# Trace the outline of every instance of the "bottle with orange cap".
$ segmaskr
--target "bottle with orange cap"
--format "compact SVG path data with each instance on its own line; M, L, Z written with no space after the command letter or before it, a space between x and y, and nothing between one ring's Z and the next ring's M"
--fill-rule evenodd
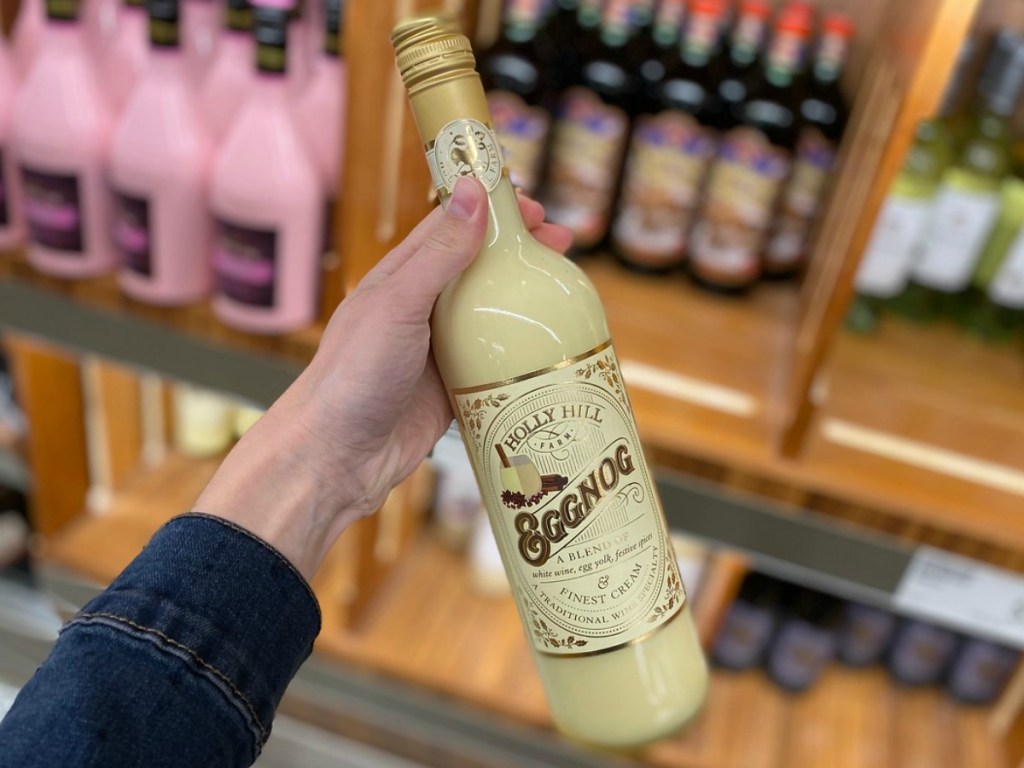
M787 184L775 230L764 252L763 272L766 277L787 278L797 274L804 268L809 252L812 227L819 211L830 175L835 163L838 148L848 117L848 108L839 86L839 78L847 56L853 32L853 24L845 14L829 13L823 20L815 61L800 102L799 117L801 126L791 178Z
M799 136L798 120L800 101L796 86L802 69L812 20L801 8L804 4L790 4L778 17L763 68L748 80L744 99L730 108L726 125L733 126L722 135L716 162L710 173L704 203L691 235L688 262L692 276L701 284L712 289L732 293L746 291L757 282L761 273L761 256L783 187L790 174L793 156Z
M718 115L727 121L732 106L742 102L746 95L747 81L756 71L772 12L772 5L766 0L742 0L728 40L727 53L724 57L717 89L717 98L719 105Z

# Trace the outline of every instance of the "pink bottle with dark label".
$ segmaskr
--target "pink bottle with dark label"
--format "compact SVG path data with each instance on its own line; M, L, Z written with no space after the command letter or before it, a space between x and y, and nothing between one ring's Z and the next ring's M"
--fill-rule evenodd
M117 262L109 237L109 196L104 177L105 153L111 127L106 98L98 83L77 16L78 4L73 0L50 0L43 46L18 93L13 117L13 149L23 184L24 206L29 236L28 259L38 270L64 278L83 278L109 272Z
M103 80L114 114L120 114L128 100L132 90L138 82L144 70L148 56L147 36L148 20L144 0L124 0L119 13L116 31L109 47L102 55Z
M340 181L342 162L342 128L344 124L346 104L346 66L340 57L342 7L341 0L327 0L326 7L324 45L323 54L316 63L311 80L295 107L300 129L307 143L311 157L320 175L326 195L323 252L332 252L331 237L332 212Z
M211 153L179 43L179 0L149 0L149 33L151 49L149 67L129 99L112 137L108 176L113 196L112 239L121 261L118 277L122 291L134 298L159 305L177 305L195 302L207 295L211 282L209 262L211 229L206 196Z
M21 187L11 147L12 123L12 115L16 91L16 81L13 63L5 42L0 37L0 251L10 250L23 244L25 233Z
M45 26L45 6L43 0L23 0L20 5L11 35L14 70L18 80L23 79L41 48Z
M251 90L254 77L253 70L253 56L252 9L247 0L228 0L226 7L225 25L217 46L217 50L211 67L200 88L199 103L211 141L217 146L226 136L244 101Z
M321 182L296 126L289 100L289 86L285 71L288 9L281 4L254 6L257 72L252 92L222 146L214 166L211 188L211 202L215 223L214 269L216 294L212 305L218 317L231 326L255 333L276 334L298 329L310 323L315 315L320 253L323 192Z

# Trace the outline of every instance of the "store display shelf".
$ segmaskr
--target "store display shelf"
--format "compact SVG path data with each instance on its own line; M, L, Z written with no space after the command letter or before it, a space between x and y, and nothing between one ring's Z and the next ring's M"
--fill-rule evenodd
M364 620L355 629L347 625L343 609L322 590L323 628L314 656L301 671L283 703L282 713L419 759L429 765L599 767L648 766L682 768L841 766L921 764L939 768L966 765L1005 766L1001 744L989 731L989 710L957 707L940 690L909 691L894 686L882 671L855 672L833 667L813 691L797 698L783 693L758 672L735 674L715 671L705 714L686 732L629 758L591 753L567 742L553 732L543 695L511 598L483 596L474 589L466 560L424 535L413 543L379 587ZM103 516L84 516L41 549L39 561L43 584L67 604L79 604L120 570L166 518L185 508L216 464L174 457L159 471L138 473ZM716 562L695 599L698 618L709 601L722 608L732 595L728 589L708 593L719 566ZM709 533L710 519L729 514L727 506L699 508L686 515ZM722 527L743 527L743 520L724 517ZM668 488L662 490L670 507L678 500ZM827 559L836 552L826 548L815 555ZM747 531L752 540L765 532Z
M320 333L318 326L280 338L263 338L230 330L218 322L206 304L185 308L157 308L126 299L118 290L114 277L72 282L43 277L31 270L18 254L0 255L0 327L39 337L84 352L97 354L134 366L241 397L258 405L269 405L292 382L315 351Z

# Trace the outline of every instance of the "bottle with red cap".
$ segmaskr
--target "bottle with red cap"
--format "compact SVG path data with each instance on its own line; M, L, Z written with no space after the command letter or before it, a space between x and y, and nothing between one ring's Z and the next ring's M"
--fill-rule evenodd
M742 102L746 95L748 78L755 74L772 12L772 5L766 0L742 0L728 40L728 48L717 90L719 123L728 122L732 107ZM719 129L723 124L716 124Z
M761 273L761 255L783 187L790 174L793 156L799 136L798 118L800 102L795 86L801 73L811 25L810 16L797 8L786 8L776 22L773 38L762 69L750 78L745 98L730 109L729 122L733 127L723 134L715 164L710 173L703 207L694 227L690 242L689 265L692 276L701 284L712 289L728 292L742 292L755 285Z
M839 86L839 78L846 59L854 29L850 19L841 13L830 13L824 18L816 57L800 106L800 133L791 177L784 194L776 228L765 250L763 268L765 277L788 278L797 274L804 268L809 252L811 230L820 208L828 179L834 166L838 148L848 117L847 106Z
M692 0L682 43L666 67L666 72L656 93L648 96L635 122L628 153L622 191L612 228L611 244L614 252L629 267L646 272L666 272L679 266L685 258L690 227L710 161L714 157L715 137L710 127L716 54L720 44L723 10L721 0Z

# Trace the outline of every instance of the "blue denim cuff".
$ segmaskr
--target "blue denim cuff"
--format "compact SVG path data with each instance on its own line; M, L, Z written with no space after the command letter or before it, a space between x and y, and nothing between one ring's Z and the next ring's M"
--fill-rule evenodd
M269 735L272 717L290 680L307 657L320 630L320 608L308 584L283 555L251 533L220 518L191 512L168 522L105 592L87 604L65 629L98 624L114 628L148 642L186 665L190 671L211 683L250 726L257 754Z

